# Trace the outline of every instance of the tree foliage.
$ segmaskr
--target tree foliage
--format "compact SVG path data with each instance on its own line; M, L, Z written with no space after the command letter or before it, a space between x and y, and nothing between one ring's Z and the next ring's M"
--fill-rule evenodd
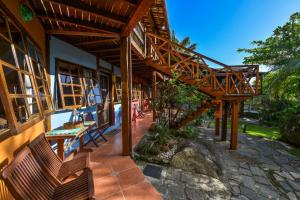
M197 46L197 44L196 43L192 43L190 37L186 37L181 40L178 39L176 35L174 30L172 30L171 37L171 41L179 45L187 48L193 51L196 50Z
M296 13L291 16L289 21L285 24L275 29L272 36L263 41L262 40L251 42L255 47L251 49L239 49L238 52L245 52L249 54L249 55L245 57L244 62L246 64L259 64L268 66L272 72L266 76L266 81L268 85L267 89L273 97L295 98L296 96L300 101L300 31L300 13Z

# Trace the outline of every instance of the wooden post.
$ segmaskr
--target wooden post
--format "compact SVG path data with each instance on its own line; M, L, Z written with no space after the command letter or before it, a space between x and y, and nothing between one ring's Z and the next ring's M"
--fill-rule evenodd
M122 142L123 156L127 156L131 154L131 144L130 140L131 128L131 103L130 99L131 87L129 87L130 77L130 68L131 68L129 60L131 59L129 56L130 45L129 43L130 41L128 37L123 37L121 38L120 51L120 58L121 74L122 96L122 102L121 100L122 106Z
M232 104L232 117L231 134L231 141L230 148L231 150L235 150L237 149L237 145L238 129L238 118L239 102L237 101L233 101Z
M156 112L154 104L154 99L155 101L157 91L156 82L156 73L154 70L152 77L152 96L153 112L153 122L157 121L156 120Z
M116 96L115 98L116 77L113 73L114 73L114 70L112 70L111 85L111 99L110 108L111 116L110 114L111 120L110 119L111 125L114 125L115 123L115 113L114 108L115 100Z
M58 157L62 160L64 160L64 139L57 139L57 153Z
M228 102L224 101L223 106L224 104L223 108L224 110L222 118L222 130L221 141L226 141L227 135L227 125L228 109L229 105Z
M222 103L220 102L217 106L217 108L214 114L215 118L215 136L219 136L220 134L220 121L222 114Z

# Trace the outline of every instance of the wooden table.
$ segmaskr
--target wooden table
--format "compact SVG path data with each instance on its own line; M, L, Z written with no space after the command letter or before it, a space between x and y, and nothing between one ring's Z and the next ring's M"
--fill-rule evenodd
M86 121L85 123L84 121L84 125L82 128L70 129L67 130L62 127L46 132L46 136L47 140L52 141L54 141L53 140L57 142L57 153L59 157L63 160L64 158L64 143L66 139L71 139L72 141L78 138L80 139L80 144L79 151L83 151L84 141L84 137L85 133L88 133L95 125L96 127L96 122L94 121ZM89 133L89 137L93 140L92 136Z

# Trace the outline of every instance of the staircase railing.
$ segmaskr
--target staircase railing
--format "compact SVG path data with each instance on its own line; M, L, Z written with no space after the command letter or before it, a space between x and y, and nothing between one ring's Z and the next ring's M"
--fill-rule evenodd
M259 93L257 85L259 84L259 65L250 65L230 66L203 55L184 47L151 33L147 33L147 57L150 58L153 62L169 69L180 73L182 79L191 82L199 88L200 90L211 91L211 94L217 94L223 96L249 96L258 95ZM207 63L211 63L217 67L215 68L209 67ZM253 85L254 78L256 80Z

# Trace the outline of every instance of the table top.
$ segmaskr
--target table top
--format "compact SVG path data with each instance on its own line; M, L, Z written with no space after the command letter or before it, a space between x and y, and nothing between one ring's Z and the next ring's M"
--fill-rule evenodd
M63 127L60 127L56 129L46 132L46 138L49 139L66 139L71 138L80 137L87 131L96 125L96 122L94 121L85 121L84 124L84 126L80 128L70 129L63 129Z

